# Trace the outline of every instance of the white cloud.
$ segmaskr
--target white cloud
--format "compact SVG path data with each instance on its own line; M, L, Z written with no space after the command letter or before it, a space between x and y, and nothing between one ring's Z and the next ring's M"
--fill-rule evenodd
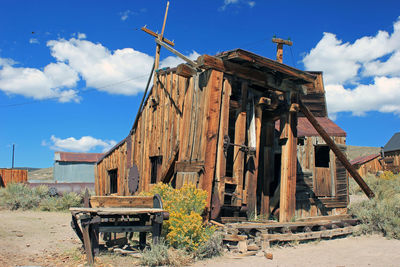
M49 145L51 149L56 150L66 151L81 152L88 152L98 147L102 148L102 151L105 152L111 148L116 145L116 141L112 140L104 140L106 141L89 136L84 136L79 139L76 139L73 137L62 139L52 135L50 138L51 144L47 144L47 142L42 142L42 145Z
M120 12L120 17L122 21L124 21L128 19L130 14L133 13L129 10L125 10L127 11Z
M185 62L184 60L176 56L168 56L160 62L160 68L169 67L173 68L180 64ZM195 60L201 55L195 51L192 51L192 53L186 56L191 60Z
M77 38L53 40L46 42L52 55L57 62L49 64L42 69L34 68L15 67L16 63L10 59L0 58L0 90L9 95L17 94L36 99L44 99L55 98L62 102L74 101L79 102L80 98L77 90L72 90L80 79L86 82L86 86L94 89L112 94L133 95L138 93L144 90L154 59L153 57L141 52L137 51L132 48L125 48L111 51L99 43L94 43L84 39L86 35L82 33L76 33ZM170 56L161 61L161 67L174 67L184 61L174 56ZM194 50L188 57L195 60L200 55Z
M85 35L87 34L81 33L78 32L77 37L79 39L86 39L87 36Z
M354 89L345 89L343 85L327 85L326 88L327 102L330 111L334 114L338 112L351 112L355 115L363 115L367 112L370 111L391 112L400 115L400 78L376 77L375 76L373 84L363 85L359 85Z
M219 8L219 10L224 11L227 7L231 5L232 6L236 5L234 6L241 7L243 3L244 4L248 5L251 9L252 8L254 7L256 3L255 1L239 0L224 0L224 4Z
M81 40L73 38L69 40L62 39L49 41L47 44L50 48L52 56L56 58L58 61L66 63L80 74L85 81L87 86L113 94L133 95L145 89L146 82L153 62L153 57L130 48L118 49L114 51L109 50L101 44L96 44L86 40ZM115 84L115 86L111 86L103 87L106 85ZM122 81L128 81L124 83L119 83Z
M39 41L35 38L30 38L29 43L32 44L39 44Z
M9 95L17 94L36 99L57 98L60 102L79 101L79 97L77 95L77 91L68 88L75 86L78 79L78 75L74 70L64 63L52 63L46 66L43 71L35 68L30 68L14 67L10 62L6 62L3 60L2 68L0 70L0 89Z
M247 2L250 7L253 8L255 6L256 2L254 1L249 1Z
M400 30L400 17L394 24L394 29L392 35L385 31L380 31L374 36L364 36L354 41L354 43L344 42L338 39L336 35L332 33L324 33L323 37L315 47L303 58L303 62L307 70L322 70L324 73L324 78L326 85L328 108L333 118L339 112L351 111L355 115L362 115L369 111L391 112L400 115Z

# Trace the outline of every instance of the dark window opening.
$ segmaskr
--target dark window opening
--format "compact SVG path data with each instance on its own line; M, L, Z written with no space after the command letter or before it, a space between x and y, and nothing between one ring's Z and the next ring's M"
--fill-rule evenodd
M297 145L304 146L305 140L305 138L299 137L297 140Z
M110 194L118 193L118 169L113 169L108 171L108 175L110 180Z
M227 205L231 205L232 203L233 197L236 190L236 186L238 185L232 184L225 184L224 204Z
M152 156L154 157L150 157L151 167L151 178L150 183L153 184L157 183L157 178L160 172L162 163L162 156Z
M324 145L317 145L319 146L315 146L315 167L320 167L329 168L330 157L329 155L330 149L328 146Z
M233 177L233 172L234 152L234 146L229 145L228 148L226 152L226 176L229 177ZM234 108L229 111L229 123L228 134L230 141L230 143L234 143L235 133L235 123L237 116L237 112Z

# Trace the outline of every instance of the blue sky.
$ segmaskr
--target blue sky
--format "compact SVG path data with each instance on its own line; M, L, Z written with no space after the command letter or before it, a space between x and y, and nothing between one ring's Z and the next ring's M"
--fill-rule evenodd
M144 25L153 30L160 31L167 1L35 1L1 0L0 23L0 167L11 167L12 144L16 145L15 166L48 167L52 165L55 150L91 152L102 152L121 140L128 134L136 114L155 53L154 39L138 29ZM165 35L169 40L175 40L175 49L192 58L202 54L214 54L231 49L242 48L269 58L275 59L275 46L270 40L273 35L284 38L290 37L295 46L284 49L284 63L301 69L323 71L330 117L348 133L347 143L351 145L372 146L383 146L400 127L400 1L295 1L227 0L201 1L177 0L170 3ZM162 66L178 64L179 60L166 50L162 50Z

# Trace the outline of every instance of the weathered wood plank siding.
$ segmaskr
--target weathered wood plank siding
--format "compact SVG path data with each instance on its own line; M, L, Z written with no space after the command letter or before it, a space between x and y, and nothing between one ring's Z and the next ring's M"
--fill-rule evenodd
M3 186L7 186L7 184L12 183L26 183L28 174L27 176L28 171L27 170L13 169L0 169L0 187Z
M324 215L333 215L345 213L347 211L348 197L348 176L345 168L330 150L329 154L329 167L325 168L319 167L315 167L315 152L314 147L317 145L324 145L325 143L321 137L315 136L309 136L304 138L304 145L298 145L297 155L298 161L296 195L296 218ZM345 150L345 137L334 136L333 139L343 152Z
M173 181L177 188L188 182L194 183L210 192L208 202L210 203L212 181L214 177L219 125L219 117L221 105L223 74L217 71L210 70L188 78L177 75L174 70L158 72L157 82L150 93L139 117L136 129L121 143L98 163L96 171L96 195L110 195L110 182L109 171L118 169L118 195L128 195L143 191L148 191L157 182ZM139 177L137 192L129 192L128 179L130 169L134 163L138 167ZM152 166L152 157L158 157L160 166ZM152 180L152 172L157 169L156 179Z

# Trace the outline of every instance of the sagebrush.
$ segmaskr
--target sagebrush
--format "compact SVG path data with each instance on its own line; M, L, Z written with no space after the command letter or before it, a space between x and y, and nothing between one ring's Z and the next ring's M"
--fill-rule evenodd
M64 211L73 206L81 207L83 198L82 194L78 194L73 192L69 193L65 193L61 196L50 196L48 187L44 185L32 188L25 184L19 183L10 183L4 188L0 188L0 206L7 209L14 210L22 209L23 210L28 210L30 209L46 211Z
M400 239L400 175L394 175L388 172L384 172L381 176L374 176L370 175L365 178L365 181L375 194L375 197L372 199L353 204L350 207L350 212L360 219L362 223L360 227L359 233L367 234L374 233L382 233L385 237Z

